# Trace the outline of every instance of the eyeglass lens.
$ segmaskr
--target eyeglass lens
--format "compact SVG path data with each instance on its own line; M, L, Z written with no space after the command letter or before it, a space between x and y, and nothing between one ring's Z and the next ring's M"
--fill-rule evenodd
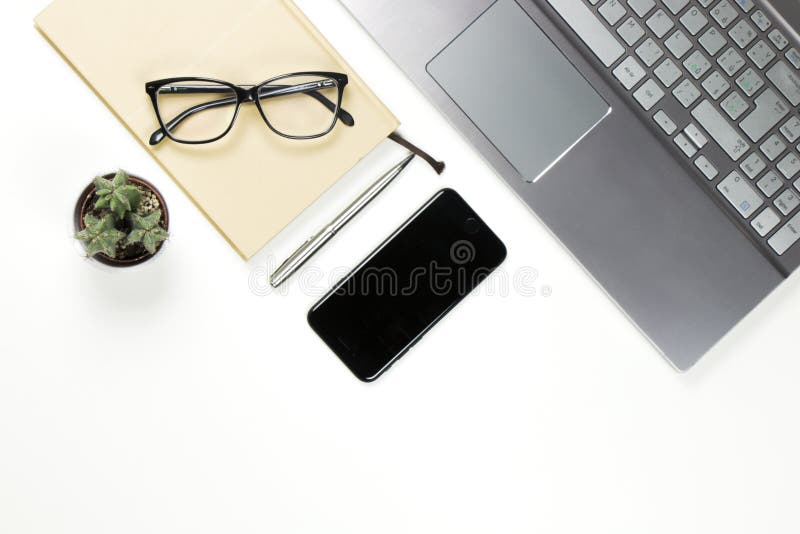
M296 75L278 79L259 87L258 91L260 108L266 121L279 133L292 137L308 137L324 135L333 128L339 107L339 89L336 80L330 78L310 75Z
M191 142L200 142L215 139L222 135L230 128L235 116L237 99L236 91L230 87L219 83L195 80L167 84L157 90L157 110L172 137L179 140Z

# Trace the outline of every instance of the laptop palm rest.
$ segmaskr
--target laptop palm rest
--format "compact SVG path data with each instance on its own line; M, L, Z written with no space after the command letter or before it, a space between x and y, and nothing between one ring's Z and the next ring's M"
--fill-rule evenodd
M610 113L610 106L581 75L514 0L498 0L427 65L427 71L510 163L527 181L534 182Z

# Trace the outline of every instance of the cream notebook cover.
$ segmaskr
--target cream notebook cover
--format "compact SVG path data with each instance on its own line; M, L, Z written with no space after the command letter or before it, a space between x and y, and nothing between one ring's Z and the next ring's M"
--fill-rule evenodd
M244 259L248 259L398 127L399 123L290 0L227 0L220 2L201 0L57 0L36 18L36 26L202 211ZM354 128L338 123L331 134L313 141L286 140L270 131L252 104L243 104L234 128L225 138L212 144L192 146L166 140L153 148L148 145L149 136L159 127L144 83L163 78L190 76L214 78L242 85L260 83L274 76L297 71L335 71L349 75L342 106L356 118Z

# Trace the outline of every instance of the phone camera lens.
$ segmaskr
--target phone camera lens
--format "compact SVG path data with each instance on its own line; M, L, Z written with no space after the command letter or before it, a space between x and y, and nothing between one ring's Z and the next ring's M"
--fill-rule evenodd
M464 229L468 234L472 235L477 234L480 230L480 224L478 220L474 218L467 218L464 223Z

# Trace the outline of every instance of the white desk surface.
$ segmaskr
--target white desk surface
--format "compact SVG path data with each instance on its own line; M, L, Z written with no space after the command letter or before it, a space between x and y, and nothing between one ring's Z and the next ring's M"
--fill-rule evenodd
M0 351L0 533L29 533L413 533L797 533L800 529L800 369L798 329L799 277L790 279L688 375L676 374L543 227L334 0L304 0L297 2L404 123L403 132L447 162L449 171L439 179L419 161L325 249L284 294L255 295L249 280L288 252L403 151L386 144L247 265L243 262L35 30L31 21L47 0L7 3L0 18L3 177ZM446 185L457 189L508 244L505 276L537 270L536 297L514 289L469 297L378 383L360 384L308 328L305 314L334 277L355 264L436 190ZM153 181L167 197L173 220L173 238L157 262L131 272L104 271L81 259L70 237L70 218L76 196L93 175L121 166Z

